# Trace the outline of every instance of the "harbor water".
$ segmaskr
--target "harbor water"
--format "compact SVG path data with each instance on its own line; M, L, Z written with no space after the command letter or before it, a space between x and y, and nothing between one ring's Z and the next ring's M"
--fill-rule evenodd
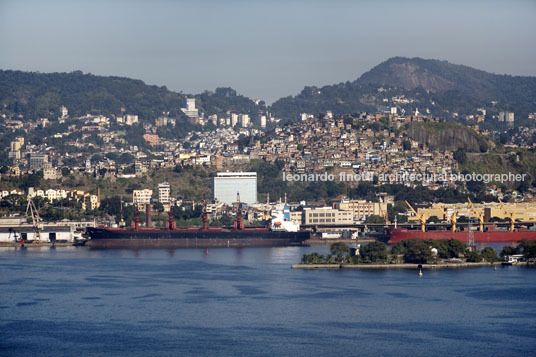
M312 270L290 269L291 265L299 262L303 254L315 251L325 253L329 247L187 249L165 250L93 250L82 247L34 248L0 248L0 355L95 355L124 354L134 355L227 356L314 356L353 355L439 356L492 355L527 356L536 352L536 269L524 267L488 267L446 270L427 270L421 278L414 270Z

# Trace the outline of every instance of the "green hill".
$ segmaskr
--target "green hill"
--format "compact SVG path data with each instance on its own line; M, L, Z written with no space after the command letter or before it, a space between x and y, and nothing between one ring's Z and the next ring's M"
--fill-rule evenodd
M445 117L445 112L455 112L473 114L478 107L491 108L498 110L510 110L515 112L517 117L536 110L536 77L526 77L494 74L473 68L444 61L416 58L394 57L373 68L354 81L319 87L305 87L303 91L296 96L283 98L275 102L271 108L274 114L293 120L302 112L323 112L330 110L338 114L342 114L394 105L388 101L395 95L404 95L408 98L414 98L415 102L410 105L402 106L410 110L429 108L432 114ZM491 101L498 102L492 105Z
M0 102L4 112L20 114L26 119L35 119L41 117L58 118L61 105L67 106L70 116L81 116L87 113L108 115L121 113L121 107L127 113L139 115L141 120L153 120L164 112L169 112L171 116L184 117L180 109L185 106L185 97L195 97L197 107L206 114L222 114L229 110L236 111L242 113L256 114L260 108L264 108L264 102L257 105L249 98L239 95L231 88L218 88L213 92L208 91L196 96L170 91L164 86L147 85L143 81L120 77L110 77L85 74L80 71L68 73L46 73L0 70Z

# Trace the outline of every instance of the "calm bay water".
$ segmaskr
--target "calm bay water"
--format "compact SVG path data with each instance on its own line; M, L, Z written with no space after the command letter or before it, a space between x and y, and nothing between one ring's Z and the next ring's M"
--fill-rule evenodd
M461 270L426 270L420 279L414 270L360 271L292 270L290 265L298 262L304 253L328 251L326 247L210 249L207 256L204 250L93 250L73 247L52 249L47 248L19 250L12 248L0 248L0 355L69 355L146 354L195 356L204 355L249 356L272 355L303 356L364 355L452 356L463 355L532 355L536 349L536 269L522 267L476 268Z

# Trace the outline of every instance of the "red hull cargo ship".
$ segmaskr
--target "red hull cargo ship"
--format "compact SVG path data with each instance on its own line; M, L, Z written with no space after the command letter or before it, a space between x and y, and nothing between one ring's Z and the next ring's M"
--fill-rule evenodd
M436 240L445 239L455 239L465 243L472 241L475 243L491 243L495 242L500 243L514 243L523 239L532 240L536 240L536 230L519 230L509 231L501 230L473 231L459 231L445 230L443 231L439 230L429 231L411 230L400 228L390 230L389 244L395 244L403 240L408 239Z
M290 231L279 229L275 226L271 228L250 228L244 227L239 210L234 227L228 228L217 228L207 227L207 216L205 211L203 215L203 228L176 228L175 223L170 213L166 228L157 229L151 227L149 214L147 221L147 227L142 229L139 225L139 217L137 214L131 228L87 227L87 234L89 238L86 245L93 248L198 248L221 247L258 247L299 245L311 238L311 232L298 230Z

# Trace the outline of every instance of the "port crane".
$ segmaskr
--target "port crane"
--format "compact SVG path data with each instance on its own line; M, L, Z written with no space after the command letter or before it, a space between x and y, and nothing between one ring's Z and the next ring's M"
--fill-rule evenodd
M483 213L479 213L472 202L468 196L468 201L470 205L471 209L473 213L479 221L479 231L482 232L484 231L484 218Z
M457 225L456 227L457 219L457 211L454 211L450 217L445 209L445 216L449 218L451 222L451 226L452 232L456 232L456 231Z
M407 200L405 202L406 204L419 220L421 223L421 231L424 232L427 230L425 228L426 224L426 219L425 219L423 214L418 214L416 210L411 206Z
M34 231L34 239L38 244L40 241L40 232L43 228L43 223L42 225L41 221L37 208L34 203L32 199L28 195L28 202L27 206L26 213L27 216L32 218L32 224Z
M505 207L500 197L498 199L501 206L503 210L505 215L507 216L510 221L510 225L509 229L512 233L514 231L515 227L513 215L513 213L508 211Z

